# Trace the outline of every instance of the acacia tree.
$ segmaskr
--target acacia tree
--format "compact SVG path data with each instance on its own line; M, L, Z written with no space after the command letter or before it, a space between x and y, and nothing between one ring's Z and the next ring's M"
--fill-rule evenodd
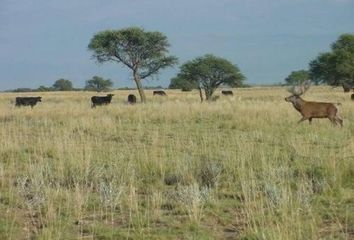
M338 40L331 45L331 52L322 53L315 59L309 63L310 71L310 76L313 81L317 83L326 83L330 85L349 85L354 86L354 35L348 34L342 34L338 39Z
M141 80L157 74L159 70L173 65L177 63L177 58L173 56L167 56L169 44L166 36L159 32L149 32L137 27L132 27L119 30L108 30L97 33L91 40L88 46L89 50L93 51L93 56L99 63L110 62L116 62L122 64L130 69L139 92L142 102L146 102L145 94L142 85Z
M201 101L203 101L203 97L202 88L204 91L206 100L210 100L214 92L218 87L222 85L226 85L232 87L236 87L241 86L243 81L245 78L243 74L240 71L238 67L227 60L210 54L208 54L203 56L187 62L181 66L180 71L176 78L180 79L180 81L185 81L190 82L192 86L195 85L199 89Z
M86 81L85 89L88 90L93 90L98 92L105 91L109 90L113 85L113 82L109 79L105 79L101 77L95 76L91 79Z

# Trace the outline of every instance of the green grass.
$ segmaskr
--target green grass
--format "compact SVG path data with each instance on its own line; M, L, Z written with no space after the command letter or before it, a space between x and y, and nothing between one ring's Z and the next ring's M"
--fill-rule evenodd
M354 108L349 96L339 91L328 88L312 88L303 98L311 100L342 102L343 128L333 127L328 120L314 120L312 125L296 123L300 116L283 98L288 95L284 88L255 88L236 90L235 97L221 97L220 101L200 104L197 92L167 91L168 98L154 97L148 91L149 101L146 105L138 104L134 106L123 103L129 91L116 91L111 105L91 110L89 99L92 93L82 92L60 93L42 93L43 101L34 108L16 108L11 103L16 95L5 93L0 95L0 206L0 239L350 239L354 238L354 136Z

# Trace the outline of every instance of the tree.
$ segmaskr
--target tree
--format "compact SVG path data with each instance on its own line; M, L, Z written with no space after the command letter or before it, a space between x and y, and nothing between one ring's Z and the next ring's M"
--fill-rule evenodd
M180 81L184 81L188 82L192 85L195 85L199 89L201 101L203 101L203 96L202 89L204 89L205 96L206 100L211 100L212 96L214 92L218 87L222 85L226 85L232 87L236 87L241 86L243 81L245 78L243 74L240 71L238 67L227 60L210 54L208 54L203 56L187 62L181 66L180 71L176 78Z
M113 82L109 79L104 79L101 77L95 76L91 79L86 81L85 89L88 90L93 90L98 92L105 91L109 90L113 85Z
M137 27L133 27L120 30L108 30L97 33L91 40L87 48L93 52L93 56L97 61L98 63L111 62L116 62L122 64L130 69L139 92L142 102L146 102L146 97L142 85L141 80L148 77L152 77L157 74L159 70L173 65L177 63L177 58L173 56L167 56L169 44L166 37L161 32L149 32Z
M292 71L288 77L285 80L288 85L297 85L301 84L306 81L309 80L310 76L309 77L309 72L305 70L300 70L298 71Z
M325 83L336 86L342 84L343 86L347 84L354 85L354 35L348 34L342 34L331 46L331 52L322 53L315 59L309 63L310 71L310 75L311 79L317 83Z
M335 55L332 53L321 53L316 59L311 61L309 64L310 71L309 72L311 80L317 84L320 83L326 83L330 85L339 85L340 83L341 75L336 69L336 62Z
M69 91L73 89L73 86L71 81L69 80L64 79L60 79L56 81L53 85L54 90L59 91Z

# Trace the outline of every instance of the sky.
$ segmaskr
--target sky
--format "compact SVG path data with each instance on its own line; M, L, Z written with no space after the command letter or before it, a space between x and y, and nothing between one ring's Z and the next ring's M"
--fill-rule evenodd
M26 87L35 89L41 85L50 86L58 79L63 78L72 81L75 87L83 87L86 81L96 75L114 81L114 87L135 87L130 70L116 63L97 64L87 47L94 34L107 29L120 29L134 26L141 27L148 31L159 31L166 35L171 45L169 53L179 58L179 65L168 69L163 69L155 79L144 79L144 86L168 86L171 78L177 74L180 65L187 61L205 54L213 54L227 59L238 66L247 79L245 83L258 85L280 83L293 71L308 68L308 62L317 57L319 53L329 51L331 44L343 33L354 33L354 0L0 0L0 90Z

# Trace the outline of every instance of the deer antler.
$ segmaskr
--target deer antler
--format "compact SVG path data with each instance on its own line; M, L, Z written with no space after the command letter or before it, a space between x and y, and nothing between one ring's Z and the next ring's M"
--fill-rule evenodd
M306 82L305 80L302 84L298 85L295 86L294 84L290 89L289 87L288 91L294 95L299 96L305 93L310 87L310 81L308 80Z

